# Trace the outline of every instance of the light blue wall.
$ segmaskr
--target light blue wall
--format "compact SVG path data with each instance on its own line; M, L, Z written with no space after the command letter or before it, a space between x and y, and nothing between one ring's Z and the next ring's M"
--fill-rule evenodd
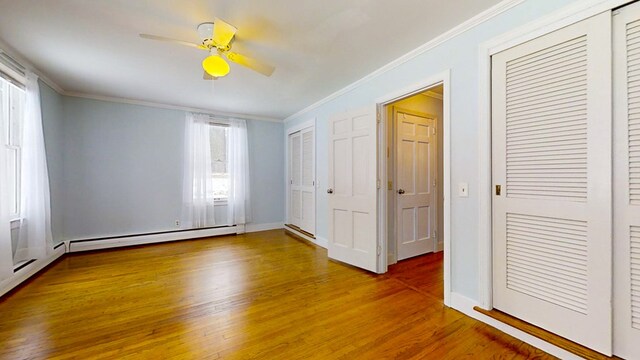
M63 159L64 146L63 97L47 85L40 81L42 120L49 177L50 181L52 229L55 244L64 239L64 220L62 207L64 194Z
M58 240L79 239L162 231L179 229L174 222L180 218L182 202L182 173L185 112L158 108L60 96L44 85L42 96L46 141L52 191L52 210L55 215L55 235ZM284 146L282 139L283 125L279 123L255 121L248 121L249 150L254 224L284 222L284 172L283 168Z
M430 77L447 69L451 69L451 134L451 184L453 189L457 188L454 184L468 181L470 189L468 198L451 197L452 280L452 290L474 299L478 300L478 227L477 216L479 203L478 196L477 130L478 90L478 46L483 42L551 12L574 1L568 0L528 0L523 3L430 50L407 62L370 80L347 93L307 113L301 115L286 124L286 128L294 126L310 118L317 118L317 178L321 190L327 184L328 129L327 118L333 114L374 104L376 99ZM317 200L317 235L326 238L328 234L328 222L327 193L319 190Z

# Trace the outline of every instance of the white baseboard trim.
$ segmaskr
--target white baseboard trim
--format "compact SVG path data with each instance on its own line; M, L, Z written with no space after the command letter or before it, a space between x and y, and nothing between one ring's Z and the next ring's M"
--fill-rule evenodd
M288 231L316 245L326 249L328 244L327 239L320 237L316 237L315 239L293 228L284 225L284 228Z
M94 240L71 240L67 241L68 252L78 252L138 245L184 240L188 240L205 237L234 234L240 234L245 232L245 225L239 225L237 226L232 226L203 229L190 230L144 235L131 236Z
M443 242L438 242L437 245L436 252L439 252L444 251L444 242L442 241Z
M529 344L546 352L561 359L573 359L578 360L583 358L576 355L554 345L494 319L478 312L474 310L474 306L480 306L480 304L458 293L452 292L451 295L451 307L469 316L487 324L503 332Z
M0 282L0 296L2 296L20 284L25 281L56 260L60 257L65 254L67 246L63 245L54 250L52 254L46 258L37 260L19 270L10 278Z
M271 230L280 229L284 228L284 223L282 222L277 222L275 223L269 223L257 224L249 223L245 225L246 231L248 233L263 231Z

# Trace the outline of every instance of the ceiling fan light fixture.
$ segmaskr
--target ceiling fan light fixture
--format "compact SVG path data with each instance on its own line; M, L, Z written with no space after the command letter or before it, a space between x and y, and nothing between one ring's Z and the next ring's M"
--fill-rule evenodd
M230 69L229 64L218 54L212 54L204 59L202 63L203 69L210 75L214 77L224 77L229 73Z

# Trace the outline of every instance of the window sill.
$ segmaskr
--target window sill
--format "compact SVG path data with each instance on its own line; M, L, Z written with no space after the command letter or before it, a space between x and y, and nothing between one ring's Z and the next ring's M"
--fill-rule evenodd
M11 230L17 229L20 228L21 222L22 219L20 218L10 219L10 226Z

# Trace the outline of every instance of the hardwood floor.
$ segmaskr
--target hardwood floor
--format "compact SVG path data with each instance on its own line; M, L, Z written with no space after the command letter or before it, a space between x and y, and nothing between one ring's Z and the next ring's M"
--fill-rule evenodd
M18 289L0 300L0 359L162 359L167 358L190 359L459 359L504 359L551 358L548 354L442 305L442 256L437 254L407 260L391 267L388 274L379 276L327 260L326 251L286 235L280 230L81 254L70 254Z

